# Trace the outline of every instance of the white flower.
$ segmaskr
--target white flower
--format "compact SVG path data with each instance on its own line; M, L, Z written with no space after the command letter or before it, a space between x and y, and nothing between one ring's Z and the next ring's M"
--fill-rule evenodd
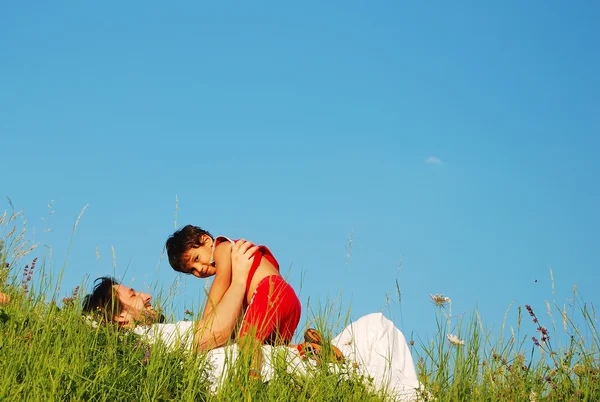
M444 294L439 294L431 295L430 293L430 298L431 298L434 304L440 307L444 307L447 304L451 302L450 298L443 295Z
M457 346L466 344L465 343L465 341L460 339L456 336L452 334L447 334L446 336L450 343Z
M97 328L98 326L98 322L90 315L86 315L84 318L85 322L93 328Z

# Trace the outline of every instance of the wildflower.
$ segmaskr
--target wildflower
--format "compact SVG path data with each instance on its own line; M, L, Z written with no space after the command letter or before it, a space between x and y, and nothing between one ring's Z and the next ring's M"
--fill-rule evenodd
M533 323L538 323L538 320L534 312L533 311L532 307L529 305L527 305L525 306L529 314L532 318Z
M27 282L28 282L27 278L29 274L29 266L28 264L24 267L22 283L24 289L27 289Z
M529 305L527 305L525 306L530 315L530 316L535 317L535 315L533 311L531 306Z
M66 305L73 306L78 294L79 290L79 286L78 286L73 289L71 297L66 297L62 299L64 305Z
M444 294L439 294L431 295L430 293L430 297L435 305L439 307L445 307L445 305L451 302L450 298L443 295Z
M530 305L525 306L531 317L533 322L538 325L536 329L537 331L541 333L541 343L545 343L549 341L550 339L547 328L544 327L540 325L538 319ZM535 346L541 346L539 341L534 337L532 337L533 343L534 341Z
M456 346L463 345L465 344L465 341L460 339L456 336L452 334L446 334L447 338L450 342L452 344Z
M146 345L145 352L141 362L144 366L145 365L149 362L150 356L150 348L147 346Z
M85 315L84 321L93 328L97 328L98 327L98 323L94 318L92 315L87 315L86 317Z
M34 258L31 264L30 268L29 265L25 265L24 271L23 273L22 286L24 293L28 293L28 282L30 282L32 278L32 275L36 265L37 260L37 256L36 258Z
M585 376L588 372L588 371L587 367L581 364L575 364L573 368L573 373L574 371L576 375L580 377Z

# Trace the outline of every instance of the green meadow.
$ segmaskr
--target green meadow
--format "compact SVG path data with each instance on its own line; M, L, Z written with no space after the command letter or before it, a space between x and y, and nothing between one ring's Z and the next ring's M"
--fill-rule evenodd
M0 292L10 295L11 301L0 306L0 400L5 401L205 401L385 401L386 397L370 386L369 378L352 371L343 373L331 369L334 363L317 365L308 375L290 372L282 365L276 368L275 377L266 384L249 378L242 360L229 373L217 393L212 393L203 370L205 356L169 350L159 344L147 345L136 334L109 326L91 326L82 316L80 307L84 292L74 288L71 297L59 296L60 273L46 272L46 257L28 239L28 233L17 211L0 214L1 255L0 260ZM535 311L528 306L508 306L505 322L497 324L498 334L483 325L477 310L457 320L451 314L452 301L444 295L431 295L431 316L424 318L436 322L437 333L428 339L413 335L409 341L412 354L423 389L419 400L429 401L600 401L600 361L596 314L593 306L580 299L574 288L572 304L566 307L547 304L547 311ZM331 324L347 314L343 312L326 309L313 318L325 333L330 333ZM509 320L517 325L505 325Z

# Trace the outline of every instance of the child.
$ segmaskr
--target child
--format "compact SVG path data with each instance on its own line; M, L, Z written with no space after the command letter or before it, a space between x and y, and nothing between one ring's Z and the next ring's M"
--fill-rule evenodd
M243 316L241 327L238 335L240 339L250 335L260 343L277 344L289 344L298 325L301 313L301 304L294 290L282 277L279 271L279 265L270 250L264 246L259 246L249 250L254 253L246 281L244 297L242 304ZM166 248L170 265L176 271L193 275L199 278L215 277L208 294L208 299L201 320L208 319L219 305L221 316L223 309L219 304L225 301L224 296L232 284L232 245L237 242L223 236L215 238L207 231L192 225L187 225L170 236L166 243ZM235 303L228 304L226 313L234 323L241 314ZM220 333L214 344L219 347L228 340L233 330L233 325L229 325L227 333ZM253 244L249 243L246 250Z

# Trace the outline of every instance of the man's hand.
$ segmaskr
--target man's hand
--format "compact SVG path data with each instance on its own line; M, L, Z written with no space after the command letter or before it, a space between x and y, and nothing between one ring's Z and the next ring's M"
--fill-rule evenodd
M243 284L245 287L247 279L253 260L254 253L259 249L251 242L241 239L232 246L231 254L232 274L232 283Z

